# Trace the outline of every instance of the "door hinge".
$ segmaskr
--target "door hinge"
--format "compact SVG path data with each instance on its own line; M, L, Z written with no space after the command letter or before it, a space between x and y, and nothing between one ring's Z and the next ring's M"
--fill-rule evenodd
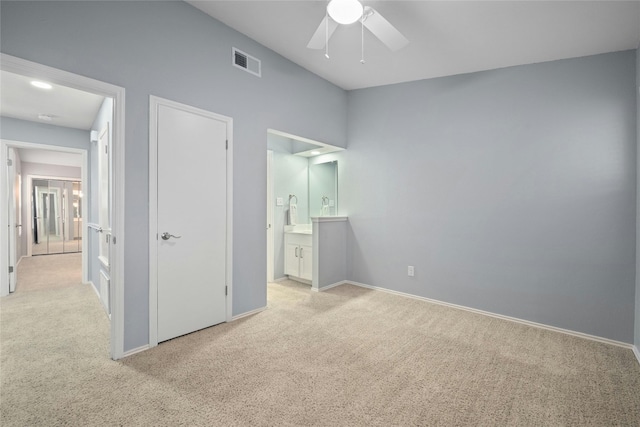
M13 273L14 269L14 267L12 266L10 266L8 267L9 273Z
M105 145L105 154L108 154L108 145Z
M112 235L111 240L112 240L112 244L115 245L116 243L116 237Z
M225 286L225 296L229 295L228 294L228 286Z
M12 166L12 159L7 159L7 166Z
M229 150L228 149L228 140L226 140L226 144L225 149Z

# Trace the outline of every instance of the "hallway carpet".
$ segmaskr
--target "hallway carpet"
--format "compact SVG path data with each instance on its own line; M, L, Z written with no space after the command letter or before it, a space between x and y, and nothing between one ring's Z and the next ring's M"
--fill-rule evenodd
M108 321L92 288L84 285L12 295L1 300L0 425L5 426L315 426L640 426L640 367L631 350L349 285L340 286L318 294L294 281L269 284L267 311L163 343L152 349L115 362L108 359Z
M43 255L23 258L18 265L17 272L17 282L16 291L21 292L38 290L53 289L77 285L81 283L82 279L82 253L71 253L67 254Z

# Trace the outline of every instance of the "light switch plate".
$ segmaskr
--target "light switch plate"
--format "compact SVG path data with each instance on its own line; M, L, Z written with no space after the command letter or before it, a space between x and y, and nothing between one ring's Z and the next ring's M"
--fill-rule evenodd
M329 206L332 207L336 206L335 205L335 201L334 200L330 200L329 202Z
M276 199L276 206L283 206L283 198L279 197L277 198Z

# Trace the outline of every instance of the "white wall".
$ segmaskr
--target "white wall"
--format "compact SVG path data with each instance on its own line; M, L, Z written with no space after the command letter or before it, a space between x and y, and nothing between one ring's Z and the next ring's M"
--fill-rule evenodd
M55 165L36 163L22 162L22 172L25 177L31 175L36 175L50 177L74 179L75 180L81 180L81 168L79 167ZM25 189L28 191L31 189Z

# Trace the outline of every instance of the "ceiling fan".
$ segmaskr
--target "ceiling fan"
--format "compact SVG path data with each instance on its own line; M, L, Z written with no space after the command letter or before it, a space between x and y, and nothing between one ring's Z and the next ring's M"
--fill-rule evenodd
M396 51L406 46L409 42L401 33L378 12L370 6L364 6L357 0L330 0L327 6L326 14L306 47L313 49L322 49L327 47L329 38L330 38L339 25L348 25L360 21L362 24L391 50ZM324 55L328 58L328 52Z

